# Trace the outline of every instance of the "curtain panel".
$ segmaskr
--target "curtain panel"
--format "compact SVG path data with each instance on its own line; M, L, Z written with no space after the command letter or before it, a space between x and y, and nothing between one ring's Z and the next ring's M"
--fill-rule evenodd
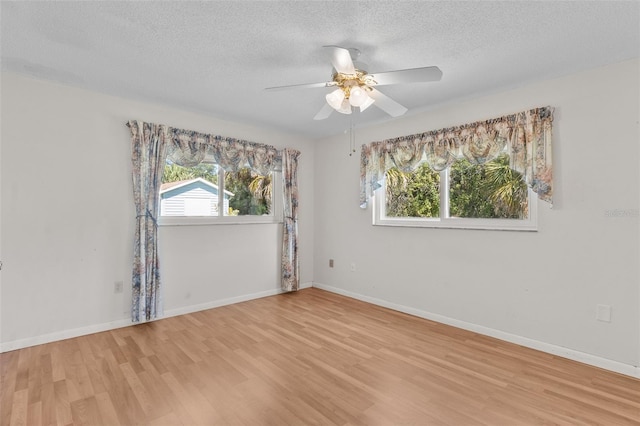
M148 321L163 315L157 239L158 235L157 215L159 210L159 191L163 173L166 154L166 142L168 138L168 130L166 126L130 120L127 124L130 129L132 139L133 193L136 212L132 282L132 304L131 313L133 322Z
M126 123L130 130L132 143L133 191L136 214L132 284L132 322L152 320L162 315L162 305L160 271L158 253L158 230L157 219L160 203L159 191L167 158L178 165L186 167L196 166L209 156L213 157L218 165L225 171L234 172L247 166L264 176L283 166L284 217L282 267L282 288L292 292L299 288L299 266L297 244L298 233L297 218L298 193L297 188L297 159L300 153L295 150L287 149L280 151L269 145L207 134L139 121L130 121Z
M554 108L548 106L529 110L498 118L376 142L362 145L360 171L360 206L365 209L373 191L381 187L385 172L393 166L404 172L414 171L424 161L435 171L442 171L463 157L473 164L482 164L491 161L503 153L510 155L510 165L512 169L522 174L527 184L541 200L552 204L553 187L552 170L552 125Z
M297 163L300 152L295 150L284 148L282 155L283 199L283 240L281 264L282 277L281 288L284 291L297 291L299 287L298 233L298 197L297 174Z

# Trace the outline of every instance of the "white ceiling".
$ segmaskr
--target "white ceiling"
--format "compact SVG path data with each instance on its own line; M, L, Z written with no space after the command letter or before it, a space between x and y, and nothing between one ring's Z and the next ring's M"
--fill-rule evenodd
M324 122L311 119L323 105L327 88L268 92L264 87L330 81L331 67L324 44L358 48L369 73L437 65L445 74L440 82L379 87L382 92L409 108L409 114L427 110L439 104L476 96L640 56L640 1L452 1L311 1L113 2L1 2L1 41L2 69L128 98L161 103L235 121L295 133L316 139L344 132L352 118L356 126L392 119L375 107L349 117L335 112Z

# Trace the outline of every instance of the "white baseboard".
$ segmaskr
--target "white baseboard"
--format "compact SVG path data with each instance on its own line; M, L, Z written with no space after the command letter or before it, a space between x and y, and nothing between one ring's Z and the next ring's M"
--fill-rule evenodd
M33 346L106 331L134 325L129 318L109 322L55 332L23 339L0 343L0 353L11 351ZM251 300L276 295L284 292L278 289L274 289L266 291L213 301L205 303L166 310L160 319L191 313L223 306ZM311 288L313 282L300 283L300 289Z
M55 332L23 339L0 343L0 353L7 352L33 346L67 339L111 330L128 326L133 325L131 318L127 318L108 322Z
M274 289L256 293L218 300L196 305L192 305L184 307L167 310L165 310L163 318L171 317L200 311L214 308L233 304L261 298L275 295L285 293L285 292L279 289ZM311 288L313 283L309 282L307 283L301 283L299 289Z
M334 287L314 282L313 287L331 292L376 305L455 327L474 332L533 349L572 360L636 378L640 378L640 367L615 361L567 348L516 335L490 328L417 309L397 304Z

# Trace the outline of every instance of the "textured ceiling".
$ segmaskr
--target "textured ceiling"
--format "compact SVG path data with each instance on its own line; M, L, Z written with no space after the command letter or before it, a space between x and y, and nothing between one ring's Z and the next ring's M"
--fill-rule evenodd
M1 1L1 69L128 98L156 102L258 126L264 126L316 139L344 132L351 120L358 126L392 119L375 107L349 117L335 112L324 122L311 119L323 105L328 88L304 89L270 92L265 87L329 81L332 69L323 44L358 48L369 73L436 65L444 72L440 82L379 87L382 92L409 108L408 115L443 103L484 94L640 56L640 1L513 1L495 2L359 1L159 2L15 2Z

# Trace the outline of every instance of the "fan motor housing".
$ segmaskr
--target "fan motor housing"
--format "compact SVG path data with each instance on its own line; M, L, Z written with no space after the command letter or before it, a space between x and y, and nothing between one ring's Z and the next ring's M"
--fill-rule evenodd
M351 88L355 86L358 86L370 92L372 88L368 86L375 84L375 82L367 72L359 69L355 69L356 73L354 74L348 74L336 72L332 76L332 81L345 92L345 98L348 99L350 94Z

